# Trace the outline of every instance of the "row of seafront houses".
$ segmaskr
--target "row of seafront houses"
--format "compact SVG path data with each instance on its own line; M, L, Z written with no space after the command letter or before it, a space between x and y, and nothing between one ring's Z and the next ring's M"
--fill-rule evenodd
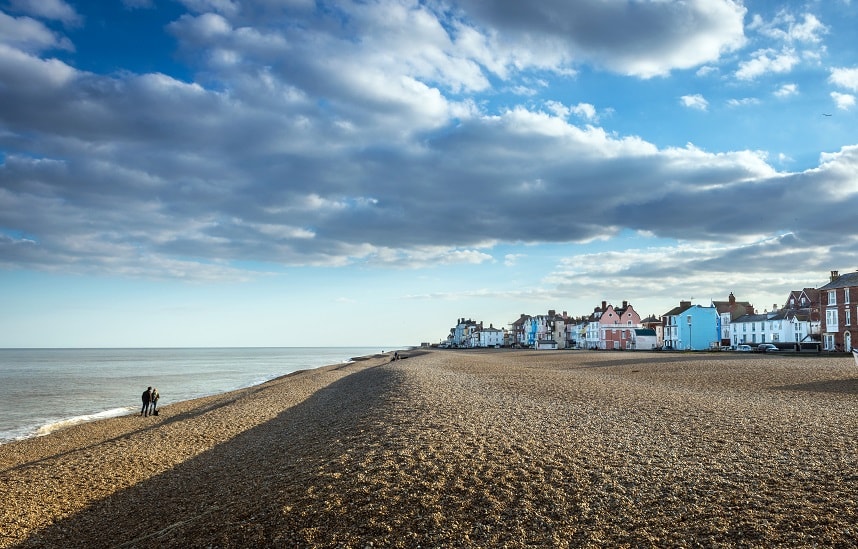
M817 289L807 288L790 292L783 307L773 306L772 310L758 313L750 303L737 301L732 292L726 301L713 301L706 306L685 301L659 317L651 315L643 319L626 300L618 308L604 301L589 315L577 318L550 309L546 315L531 316L523 314L507 328L484 327L482 322L461 318L441 346L446 347L526 347L538 349L600 349L633 350L668 349L679 350L704 350L771 343L783 349L841 350L847 352L858 345L858 272L840 275L838 271L831 271L830 282Z

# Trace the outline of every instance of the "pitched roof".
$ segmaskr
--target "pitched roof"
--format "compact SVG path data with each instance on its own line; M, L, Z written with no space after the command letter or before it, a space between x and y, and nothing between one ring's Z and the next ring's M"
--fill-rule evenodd
M839 276L824 286L818 289L821 291L849 287L858 287L858 272L853 272Z
M713 306L714 306L719 314L730 312L731 317L735 317L754 312L754 307L747 301L742 302L736 301L732 303L728 301L712 301Z
M765 321L769 320L768 314L747 314L739 317L735 319L731 320L731 324L736 323L736 324L740 323L751 322Z
M690 307L684 306L677 306L672 309L663 315L661 316L675 316L680 314L685 310L689 308Z

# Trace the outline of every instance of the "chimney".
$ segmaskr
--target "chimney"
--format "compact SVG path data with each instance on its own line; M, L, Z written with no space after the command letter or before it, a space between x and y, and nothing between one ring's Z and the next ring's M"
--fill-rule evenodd
M604 311L607 307L607 302L603 300L601 304L602 311L603 309Z
M729 294L728 301L731 306L736 304L736 299L733 293L732 292Z
M831 273L830 281L832 282L836 280L839 276L839 272L836 270L832 270Z
M688 308L691 307L691 302L689 301L680 301L680 307L684 308Z
M625 309L628 308L628 304L627 300L623 300L622 302L622 306L624 310Z
M554 310L548 310L548 316L550 317L554 317L556 315L556 311Z

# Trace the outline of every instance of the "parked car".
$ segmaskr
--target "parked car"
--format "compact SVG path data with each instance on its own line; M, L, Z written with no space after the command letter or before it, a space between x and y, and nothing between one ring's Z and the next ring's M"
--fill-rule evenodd
M738 345L736 348L737 351L744 352L751 352L752 350L751 346L747 345Z
M779 350L775 345L766 343L761 343L763 344L759 344L756 348L756 352L761 352L763 353L777 351Z

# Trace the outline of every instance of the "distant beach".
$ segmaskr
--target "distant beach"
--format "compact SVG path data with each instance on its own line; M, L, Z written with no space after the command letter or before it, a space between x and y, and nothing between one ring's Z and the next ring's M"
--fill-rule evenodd
M368 347L272 347L268 348L168 348L110 349L0 349L0 402L11 404L0 406L0 443L46 434L69 425L139 412L142 403L140 396L147 386L156 386L162 396L162 405L252 386L294 371L347 361L354 357L374 353L377 349Z
M481 350L466 351L410 350L393 363L390 354L372 354L357 361L301 371L237 391L166 405L158 417L123 416L74 425L44 436L0 445L0 547L397 547L814 546L856 547L858 515L858 368L851 357L749 355L734 353L685 353Z

